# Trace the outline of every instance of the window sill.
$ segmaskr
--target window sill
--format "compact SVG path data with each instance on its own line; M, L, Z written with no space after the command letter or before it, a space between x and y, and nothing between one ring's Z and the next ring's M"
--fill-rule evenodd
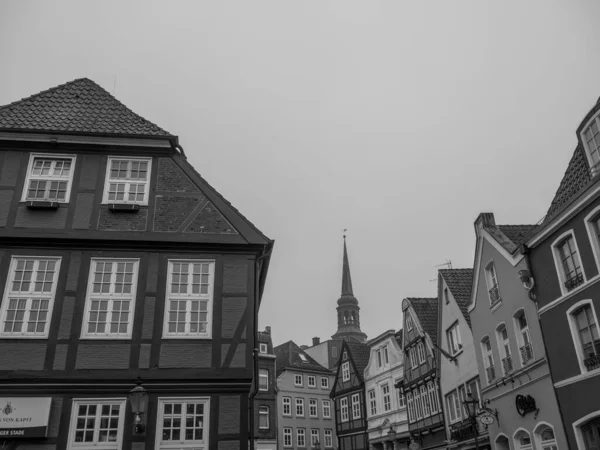
M80 340L131 340L132 336L131 335L127 336L104 336L86 335L82 335L81 337L80 335Z
M33 339L46 340L48 339L48 335L43 336L23 335L14 335L2 334L1 336L0 334L0 339Z
M113 212L135 212L139 211L140 207L140 205L136 204L109 204L109 210Z
M27 208L29 209L40 210L55 210L59 208L59 202L41 201L26 201L25 203Z
M198 336L194 335L192 336L183 336L167 335L163 335L162 338L164 340L207 340L212 339L212 336L206 335L208 336Z

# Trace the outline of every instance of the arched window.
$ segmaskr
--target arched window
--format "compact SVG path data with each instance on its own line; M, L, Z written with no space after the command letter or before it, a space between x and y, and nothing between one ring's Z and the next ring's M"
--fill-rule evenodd
M350 323L349 322L349 320L348 311L344 311L344 324Z
M353 323L357 322L356 321L356 316L354 311L353 310L351 314L352 322Z
M486 266L485 271L485 276L488 289L490 303L490 307L494 306L501 301L501 297L498 284L498 280L494 262L492 261Z
M507 329L505 324L503 323L496 328L497 339L504 377L513 371L513 364L511 356L510 343Z
M515 433L513 438L515 450L532 450L533 448L531 439L530 435L526 430L520 429Z
M600 418L596 417L595 419L590 420L583 425L580 426L581 433L582 433L585 446L585 450L600 450Z
M517 344L519 348L519 352L522 365L524 365L533 360L533 350L528 323L526 318L524 309L521 309L514 314L514 324L517 337Z
M496 378L491 342L489 336L485 336L481 342L481 348L484 366L486 371L488 385Z
M534 432L536 440L537 447L543 450L558 450L558 447L553 428L549 425L545 423L540 423L537 427Z
M495 449L498 450L510 450L510 448L509 441L507 436L502 434L500 434L496 437L495 444Z

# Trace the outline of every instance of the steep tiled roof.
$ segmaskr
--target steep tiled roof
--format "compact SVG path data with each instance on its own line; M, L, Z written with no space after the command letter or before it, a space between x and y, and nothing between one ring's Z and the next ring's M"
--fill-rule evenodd
M544 223L548 222L557 214L579 193L591 182L590 168L582 146L578 145L574 152L569 164L557 191L544 220Z
M289 341L274 348L274 352L276 357L276 377L279 377L284 370L289 369L302 369L317 372L331 374L331 371L321 365L292 341ZM300 356L302 353L308 362L304 362Z
M362 381L364 381L364 370L369 362L370 354L370 349L368 345L362 343L351 341L346 341L346 344L349 350L351 356L353 360L360 379Z
M438 305L438 298L408 298L419 321L424 331L429 334L433 342L437 342Z
M140 137L152 137L175 138L174 136L130 110L109 93L93 81L86 78L81 78L47 90L13 103L0 107L0 131L58 132L67 133Z
M468 268L466 269L443 269L439 270L455 300L458 305L460 310L468 324L471 328L470 316L468 312L468 306L470 302L471 293L473 278L473 269Z
M526 237L537 225L498 225L497 228L512 242L517 246L523 243Z

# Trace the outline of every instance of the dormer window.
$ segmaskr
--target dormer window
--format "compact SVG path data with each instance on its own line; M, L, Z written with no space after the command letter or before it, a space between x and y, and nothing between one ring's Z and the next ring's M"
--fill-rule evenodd
M30 158L25 185L23 192L22 201L68 203L73 176L75 157L66 155L54 155L32 154Z
M600 111L588 123L582 130L581 137L590 166L592 175L598 174L598 166L600 162Z
M486 266L485 271L490 303L491 308L492 307L499 303L501 300L499 289L497 276L494 262L492 261Z
M109 157L106 175L106 179L103 204L127 204L148 205L149 184L151 164L151 158L125 158Z

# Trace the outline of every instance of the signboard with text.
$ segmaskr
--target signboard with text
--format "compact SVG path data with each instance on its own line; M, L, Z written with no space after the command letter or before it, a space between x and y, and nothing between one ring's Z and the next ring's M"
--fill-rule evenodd
M46 397L42 398L36 397L16 397L12 398L0 398L0 439L5 438L25 438L46 437L49 419L51 403L52 397Z

